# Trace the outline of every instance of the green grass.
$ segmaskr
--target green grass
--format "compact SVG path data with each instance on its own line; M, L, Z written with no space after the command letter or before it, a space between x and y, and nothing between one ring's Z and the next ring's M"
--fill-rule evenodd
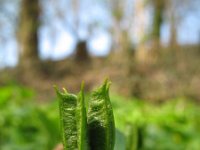
M142 149L149 150L200 150L200 109L198 105L191 101L183 98L179 98L167 101L165 103L157 105L140 100L134 99L126 99L120 96L111 94L111 99L114 111L115 122L117 129L116 136L117 134L115 150L121 150L125 149L126 142L127 128L127 124L135 124L142 129L142 138L143 140ZM0 87L0 150L52 150L57 144L61 142L59 122L59 116L58 101L50 102L46 104L38 104L35 98L35 92L30 89L15 85L9 85L11 86Z

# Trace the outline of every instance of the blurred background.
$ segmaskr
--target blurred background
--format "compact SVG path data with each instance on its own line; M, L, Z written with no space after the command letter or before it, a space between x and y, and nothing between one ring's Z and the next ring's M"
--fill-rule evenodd
M66 87L70 92L77 93L80 89L80 81L85 81L85 91L89 92L101 83L108 77L112 82L110 94L113 105L117 129L116 149L123 150L127 144L128 131L127 126L137 126L140 132L141 143L139 149L178 150L200 150L200 128L200 107L200 24L200 0L92 0L0 0L0 150L53 150L61 142L59 130L59 119L58 106L55 93L52 87L55 83L58 87Z

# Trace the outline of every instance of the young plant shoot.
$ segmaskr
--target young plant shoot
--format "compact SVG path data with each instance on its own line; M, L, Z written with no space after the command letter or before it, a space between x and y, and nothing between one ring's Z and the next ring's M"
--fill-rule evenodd
M83 84L80 93L79 92L78 96L68 93L64 88L64 92L61 92L56 88L55 87L57 95L59 98L60 117L61 127L62 137L64 150L87 150L87 127L86 111L84 103L84 97L83 88Z
M109 96L109 91L110 81L109 83L107 79L103 85L98 88L97 90L93 91L91 98L89 102L88 115L87 114L88 120L88 121L89 141L91 150L113 150L114 148L115 134L115 128L113 112Z
M111 104L109 96L109 88L110 84L107 79L103 85L93 92L91 98L89 102L87 117L86 116L85 102L84 101L83 84L80 92L77 96L69 93L64 89L64 92L60 92L56 87L56 92L59 98L60 112L60 117L62 133L63 142L64 150L114 150L115 133L115 129L114 118Z

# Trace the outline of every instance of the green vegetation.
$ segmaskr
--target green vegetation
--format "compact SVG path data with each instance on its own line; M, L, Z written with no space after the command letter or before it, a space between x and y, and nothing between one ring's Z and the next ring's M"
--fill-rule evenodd
M113 96L112 98L115 117L116 127L122 131L126 131L126 127L127 123L136 123L140 127L142 138L142 149L152 149L150 150L156 149L161 150L166 149L175 150L179 149L181 150L192 149L196 150L200 149L200 145L198 141L200 140L200 130L199 126L200 122L199 123L200 108L194 102L181 98L169 100L162 104L157 105L139 100L132 99L128 100L118 96Z
M57 107L57 103L53 102L48 104L41 104L35 103L35 94L32 90L22 87L14 85L2 87L0 89L0 149L3 150L36 150L34 149L41 150L51 150L60 141L59 128L58 111Z
M77 96L73 94L70 94L65 90L65 88L63 93L59 92L57 88L56 87L56 92L59 98L60 102L60 110L61 130L62 128L61 132L63 141L64 149L67 150L76 150L74 149L80 150L87 149L88 140L87 139L87 128L86 115L86 111L84 102L84 98L83 87L81 91Z
M62 130L61 132L63 139L64 150L89 150L87 149L96 150L114 150L115 132L114 118L111 104L109 96L109 88L110 84L107 79L103 85L93 92L91 97L89 101L88 112L86 117L86 111L84 99L83 84L81 91L78 96L68 93L64 88L64 92L59 92L56 87L56 92L59 98L60 102L60 110L61 126Z
M192 101L181 98L166 101L165 103L159 104L154 104L132 98L130 99L111 94L110 98L112 103L115 119L115 124L117 129L116 133L115 150L125 150L128 143L127 136L131 136L128 131L129 129L133 130L133 135L135 131L126 126L132 124L136 127L140 127L140 137L142 140L142 149L147 150L154 150L156 149L161 150L165 149L176 150L188 150L186 149L196 150L200 150L200 119L200 109L198 105ZM54 100L47 103L38 103L36 100L35 94L32 90L14 85L0 87L0 150L53 150L60 141L61 143L59 119L58 100Z
M109 96L109 89L110 83L107 82L107 79L104 84L99 88L93 92L91 98L89 102L88 113L88 122L89 136L90 146L92 150L113 150L114 146L115 132L115 128L113 112Z
M138 130L139 128L134 124L128 124L127 127L127 133L126 138L127 136L126 145L126 150L137 150L141 147L139 146L142 146L142 142L140 145L139 142L139 136L140 138L139 134L139 130Z

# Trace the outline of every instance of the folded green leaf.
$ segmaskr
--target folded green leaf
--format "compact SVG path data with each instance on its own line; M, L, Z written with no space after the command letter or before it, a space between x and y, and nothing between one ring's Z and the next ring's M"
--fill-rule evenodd
M115 134L115 129L113 112L109 96L109 89L110 83L106 80L104 84L99 88L92 93L92 96L90 102L89 100L88 117L88 126L89 134L90 146L91 150L113 150L114 148Z
M59 98L60 114L61 125L63 142L64 148L64 150L87 150L87 137L86 118L86 112L84 104L84 102L83 87L77 97L75 94L69 94L65 89L62 93L57 90L57 88L55 88L56 90L56 92Z

